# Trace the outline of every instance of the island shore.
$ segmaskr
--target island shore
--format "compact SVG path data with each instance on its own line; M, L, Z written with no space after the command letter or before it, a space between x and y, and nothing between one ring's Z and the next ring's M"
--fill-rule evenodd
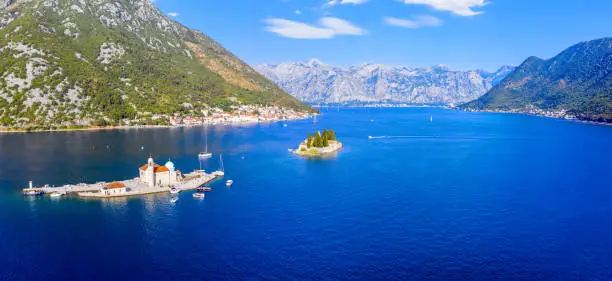
M299 148L293 151L294 154L307 157L311 157L324 156L331 154L340 150L343 148L343 144L339 141L329 140L329 146L320 148L314 147L308 148L305 144L301 144Z

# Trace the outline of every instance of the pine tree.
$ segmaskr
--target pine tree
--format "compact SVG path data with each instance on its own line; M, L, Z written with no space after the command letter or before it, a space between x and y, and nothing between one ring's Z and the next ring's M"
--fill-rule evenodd
M322 138L322 147L328 147L329 145L328 139L327 135L324 135Z
M328 139L329 139L329 133L327 129L324 129L323 134L322 136Z

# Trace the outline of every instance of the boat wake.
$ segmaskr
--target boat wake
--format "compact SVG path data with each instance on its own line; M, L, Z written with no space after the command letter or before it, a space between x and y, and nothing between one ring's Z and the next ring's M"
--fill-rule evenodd
M375 139L438 139L457 140L465 140L484 139L487 137L470 137L448 136L432 136L418 135L415 135L411 136L368 136L368 139L372 140Z

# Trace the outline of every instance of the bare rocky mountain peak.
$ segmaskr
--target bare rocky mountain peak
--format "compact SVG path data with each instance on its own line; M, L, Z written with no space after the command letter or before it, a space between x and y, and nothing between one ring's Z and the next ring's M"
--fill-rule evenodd
M483 95L494 85L499 83L514 67L503 67L493 73L472 70L462 71L455 71L443 65L420 68L405 66L392 66L370 63L347 67L328 65L316 60L309 60L304 62L259 65L254 68L270 79L276 82L287 91L302 101L315 104L349 104L372 103L445 104L457 104L475 99Z

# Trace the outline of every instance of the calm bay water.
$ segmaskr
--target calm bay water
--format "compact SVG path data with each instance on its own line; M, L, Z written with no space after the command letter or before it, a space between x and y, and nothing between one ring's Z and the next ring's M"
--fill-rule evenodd
M91 280L266 279L376 279L395 280L418 279L612 279L612 127L517 115L467 113L438 109L423 108L415 109L326 109L316 125L309 121L238 127L208 127L208 143L216 158L203 165L212 171L219 166L218 156L222 152L228 178L237 182L229 189L221 181L213 183L214 191L201 201L193 199L190 193L181 193L179 202L171 203L168 194L111 200L24 198L19 193L29 179L39 184L60 184L132 178L151 152L161 165L171 158L180 170L189 171L200 167L196 154L204 149L205 129L196 128L124 130L120 131L18 134L0 135L0 279L26 280L55 279ZM296 147L309 130L333 128L347 147L332 160L305 160L291 155L286 149Z

